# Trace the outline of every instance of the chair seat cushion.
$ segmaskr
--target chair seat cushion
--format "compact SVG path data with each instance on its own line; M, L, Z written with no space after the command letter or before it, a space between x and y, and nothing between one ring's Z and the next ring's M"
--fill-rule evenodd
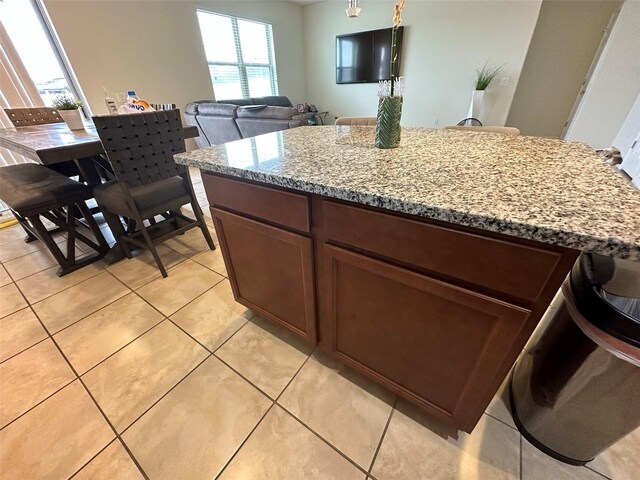
M138 210L143 217L147 214L155 214L169 210L176 209L189 202L190 198L182 177L175 176L149 184L142 185L130 188L130 192ZM132 211L127 204L121 187L117 181L110 181L94 188L94 193L97 203L113 213L126 215Z
M0 167L0 199L15 211L24 217L45 212L57 208L89 199L93 197L92 189L84 184L73 180L42 165L31 163Z

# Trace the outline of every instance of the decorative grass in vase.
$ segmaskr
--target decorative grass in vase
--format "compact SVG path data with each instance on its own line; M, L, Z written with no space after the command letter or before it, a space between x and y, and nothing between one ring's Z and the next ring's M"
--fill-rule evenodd
M403 77L398 77L398 59L397 36L398 29L402 21L401 14L405 4L405 0L399 0L394 9L391 47L390 80L383 81L379 82L379 90L378 94L379 98L376 127L375 145L379 148L395 148L399 145L401 133L400 121L402 112L402 108L404 89L405 85Z

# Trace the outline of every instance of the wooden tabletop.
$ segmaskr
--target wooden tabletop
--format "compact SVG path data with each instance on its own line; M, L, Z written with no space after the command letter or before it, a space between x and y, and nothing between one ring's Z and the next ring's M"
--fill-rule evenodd
M46 165L98 155L104 152L93 124L85 124L85 130L69 130L65 122L50 124L0 129L0 146L31 159L38 161ZM185 138L193 138L198 136L197 127L184 125Z

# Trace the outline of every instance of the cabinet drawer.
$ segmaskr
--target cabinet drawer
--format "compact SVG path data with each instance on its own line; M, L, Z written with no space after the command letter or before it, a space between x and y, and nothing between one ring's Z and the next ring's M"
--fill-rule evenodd
M403 396L467 431L472 429L486 407L478 398L489 388L499 384L511 365L508 358L516 340L530 317L529 311L417 273L343 249L324 244L323 251L325 260L324 287L329 296L330 313L329 342L334 355Z
M442 275L445 279L458 280L471 286L480 286L484 292L505 294L512 299L523 300L525 304L531 304L537 300L552 273L561 259L561 252L493 238L437 225L324 200L323 207L326 239L355 247L416 268Z
M203 173L202 177L207 197L211 206L218 206L269 222L303 232L310 232L310 227L309 201L307 196L290 192L264 187L211 174Z
M312 344L316 344L315 288L313 268L313 257L312 240L304 236L217 209L211 208L212 214L235 299L239 302L292 331Z

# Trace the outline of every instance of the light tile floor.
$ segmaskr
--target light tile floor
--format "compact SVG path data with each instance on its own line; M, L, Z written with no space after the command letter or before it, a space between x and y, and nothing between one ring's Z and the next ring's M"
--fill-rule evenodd
M588 468L566 466L544 455L523 440L513 424L501 389L472 434L452 432L415 408L234 302L219 250L209 252L200 234L195 230L160 247L170 275L162 280L148 252L108 267L98 263L59 279L37 242L25 248L19 226L0 230L0 453L0 479L22 479L214 479L416 479L633 480L640 471L640 429L598 457Z

